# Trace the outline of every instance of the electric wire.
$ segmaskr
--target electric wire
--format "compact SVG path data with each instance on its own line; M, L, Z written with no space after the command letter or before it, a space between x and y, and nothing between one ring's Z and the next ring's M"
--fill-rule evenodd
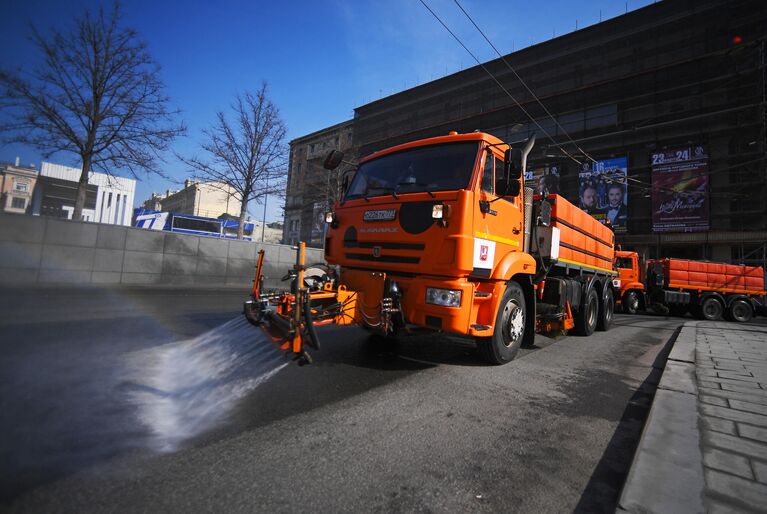
M532 97L567 138L578 150L582 154L593 163L598 162L576 142L553 115L534 92L501 53L458 0L453 0L456 5L495 52L506 66L510 70ZM675 192L675 190L654 185L626 175L624 181L630 181L641 186L655 190L664 190L668 192ZM749 162L740 164L730 167L705 173L697 176L708 176L752 163L763 160L763 157ZM621 180L607 179L607 183L617 183L626 184ZM678 192L683 195L700 194L693 192ZM727 197L735 196L734 194L725 193L720 196ZM707 192L706 196L717 196L716 193ZM725 85L729 87L729 83Z
M577 164L584 164L563 148L562 144L556 142L550 134L540 124L500 82L496 77L429 6L424 0L419 0L426 9L476 62L520 109L545 135L558 149ZM572 144L592 163L598 162L577 143L563 127L511 65L507 61L473 19L457 0L453 0L465 16L493 49L503 62L515 76ZM608 182L613 183L617 182L626 185L629 181L647 190L677 192L673 189L655 185L626 175L617 180L609 179ZM708 176L744 166L764 159L760 158L726 168L707 172L702 176ZM722 197L733 197L738 195L731 193L721 193ZM719 193L706 192L706 196L720 196ZM678 192L683 194L700 194L692 192Z
M578 150L582 154L593 163L597 162L594 158L576 143L570 135L542 102L539 98L500 52L474 20L458 1L454 0L454 2L500 58L501 60L514 75L540 106L544 110L547 115Z
M667 188L643 181L634 177L624 176L619 176L618 179L610 177L605 178L606 182L611 183L618 183L627 185L623 179L635 183L643 189L650 190L670 192L676 192L682 195L696 195L702 193L689 191L677 191L672 188ZM760 157L748 161L723 168L709 171L695 176L701 177L710 176L726 172L765 160L767 157ZM747 195L731 192L723 192L719 193L705 192L705 196L726 198L743 197Z
M500 82L462 41L445 23L428 5L424 0L419 0L421 3L431 14L445 29L464 49L504 92L522 111L545 135L562 153L581 166L583 163L566 150L565 150L561 144L556 142L550 134L540 124Z

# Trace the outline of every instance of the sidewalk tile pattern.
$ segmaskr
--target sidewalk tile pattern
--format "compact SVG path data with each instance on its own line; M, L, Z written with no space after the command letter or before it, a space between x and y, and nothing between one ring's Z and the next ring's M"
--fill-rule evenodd
M695 358L698 393L699 423L705 474L705 497L709 511L767 512L767 327L718 322L687 323L681 331L688 337L695 335Z

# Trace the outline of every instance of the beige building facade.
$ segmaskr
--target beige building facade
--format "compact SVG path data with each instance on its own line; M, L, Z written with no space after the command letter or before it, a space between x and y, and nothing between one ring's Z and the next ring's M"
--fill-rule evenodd
M36 169L17 165L5 165L0 168L0 205L2 212L15 213L24 214L30 212L32 203L33 194L39 173Z
M235 190L225 183L207 182L199 182L186 180L183 189L176 191L167 191L165 195L155 193L142 204L145 209L179 213L184 213L204 217L217 218L225 214L234 217L239 217L241 203L233 195Z
M336 171L329 172L323 168L323 160L329 152L334 149L344 152L346 161L356 160L353 142L352 119L293 140L290 144L290 157L286 195L282 240L284 244L293 244L303 240L310 246L319 248L323 247L325 226L324 213L331 208L339 193L342 175L350 168L343 163Z

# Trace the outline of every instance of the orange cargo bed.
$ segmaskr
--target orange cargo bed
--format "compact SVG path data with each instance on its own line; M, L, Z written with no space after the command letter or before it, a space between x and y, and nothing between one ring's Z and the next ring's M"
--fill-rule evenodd
M560 238L559 261L604 271L613 272L614 250L614 235L613 231L576 206L559 195L551 194L547 198L552 207L552 225L560 229Z
M764 271L762 267L756 266L733 265L720 263L706 262L677 259L662 259L653 262L661 263L668 287L706 291L711 290L721 292L764 295Z

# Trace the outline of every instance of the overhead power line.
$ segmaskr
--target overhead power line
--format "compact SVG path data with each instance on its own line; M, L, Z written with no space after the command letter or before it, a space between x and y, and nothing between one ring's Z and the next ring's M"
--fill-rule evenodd
M580 161L564 148L561 144L556 142L550 134L531 115L520 103L500 82L495 76L477 57L445 23L428 5L424 0L419 0L430 13L463 48L504 92L543 133L562 153L581 166L582 162Z
M458 0L454 0L454 2L500 58L501 60L514 75L545 112L548 116L562 132L567 138L578 150L582 154L593 163L597 161L578 145L550 111L546 107L539 98L522 78L510 63L509 63L474 20L463 7Z

